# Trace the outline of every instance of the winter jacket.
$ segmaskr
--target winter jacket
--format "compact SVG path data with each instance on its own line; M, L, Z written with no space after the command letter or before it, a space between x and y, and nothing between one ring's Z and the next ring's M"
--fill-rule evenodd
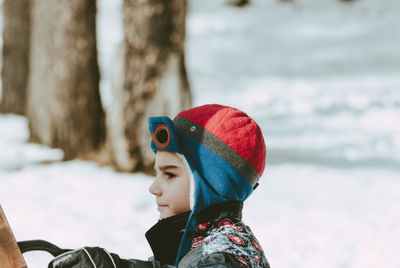
M260 267L265 268L270 267L263 251L259 243L248 226L241 221L242 207L242 202L232 201L210 207L199 213L197 218L199 223L194 234L191 249L178 264L178 268L211 267L217 268L246 267ZM126 267L132 268L151 267L173 267L178 250L180 240L183 234L185 226L189 213L184 213L160 221L155 225L146 233L146 236L155 256L147 261L130 260L126 261Z

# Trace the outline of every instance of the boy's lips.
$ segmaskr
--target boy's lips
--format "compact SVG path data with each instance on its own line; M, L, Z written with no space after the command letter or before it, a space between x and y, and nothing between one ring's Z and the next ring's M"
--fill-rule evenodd
M164 211L165 211L166 207L167 208L169 207L167 205L163 205L157 204L157 210L161 212Z

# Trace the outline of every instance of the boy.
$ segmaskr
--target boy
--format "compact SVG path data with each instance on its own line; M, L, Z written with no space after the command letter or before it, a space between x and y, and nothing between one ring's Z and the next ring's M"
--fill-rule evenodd
M264 170L266 150L262 133L258 125L246 114L234 108L214 104L200 106L179 113L173 121L167 117L149 117L149 127L152 139L151 146L156 155L155 168L157 175L149 190L155 196L161 219L145 234L155 256L146 261L120 259L117 255L108 253L105 249L87 247L63 254L54 259L48 266L56 268L73 267L123 268L146 267L176 267L180 268L199 267L269 267L263 251L249 228L241 222L242 203L258 185L258 181Z

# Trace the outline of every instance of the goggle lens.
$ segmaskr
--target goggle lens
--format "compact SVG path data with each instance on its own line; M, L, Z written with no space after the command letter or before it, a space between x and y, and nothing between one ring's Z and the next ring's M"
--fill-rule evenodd
M168 126L164 124L161 124L156 127L151 135L152 140L157 147L162 150L166 149L169 145L171 141L171 137L170 132Z

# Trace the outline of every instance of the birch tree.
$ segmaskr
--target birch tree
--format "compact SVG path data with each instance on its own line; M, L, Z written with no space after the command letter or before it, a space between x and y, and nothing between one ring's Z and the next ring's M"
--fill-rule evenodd
M147 118L151 116L167 115L173 117L180 111L191 106L191 95L186 70L184 49L187 0L123 0L123 17L124 37L116 63L113 81L113 102L108 113L108 118L109 143L111 148L113 161L117 170L130 171L147 171L152 169L154 156L149 147L149 137L147 123Z
M31 48L27 111L31 140L48 146L60 148L64 151L64 160L80 157L90 159L93 155L102 145L105 137L104 114L100 99L99 88L99 71L97 59L96 32L96 0L78 0L58 1L50 0L32 0Z
M12 113L24 115L26 106L26 96L29 67L30 11L30 0L4 0L3 5L3 31L2 68L1 74L2 88L2 94L0 106L0 112L5 113Z

